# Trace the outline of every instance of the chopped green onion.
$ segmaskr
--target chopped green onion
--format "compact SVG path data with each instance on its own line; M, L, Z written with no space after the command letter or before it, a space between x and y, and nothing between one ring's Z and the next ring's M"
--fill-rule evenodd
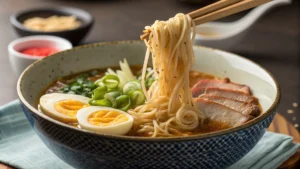
M81 78L86 79L90 76L86 73L84 73L80 74L77 78L77 79Z
M121 88L123 88L124 84L130 81L135 80L136 80L136 76L134 76L130 68L130 67L127 62L125 58L123 62L122 61L118 62L120 63L120 69L118 70L113 70L109 68L108 68L106 73L104 74L109 75L114 75L119 77L119 83L118 87Z
M75 81L80 85L82 85L83 84L85 79L81 78L79 78Z
M93 83L94 84L92 84L89 86L91 90L93 90L97 88L98 86L97 85Z
M121 92L119 91L111 91L113 92L106 93L104 96L104 98L108 100L112 103L112 107L116 108L117 105L116 98L121 95Z
M78 83L74 81L75 82L68 83L68 87L71 88L73 86L75 86L80 85Z
M71 89L67 86L66 86L61 89L64 93L65 93L69 91Z
M102 81L98 83L95 83L99 86L105 86L106 87Z
M104 79L101 78L97 80L93 83L99 86L101 86L103 84L104 85L102 81Z
M105 99L99 100L95 100L91 99L89 102L90 105L95 106L102 106L111 107L112 105L110 101Z
M131 105L131 101L129 97L130 96L124 95L120 95L122 96L119 96L116 98L117 108L124 111L127 111Z
M144 103L145 103L145 98L146 100L144 93L140 90L134 90L136 91L131 91L127 94L129 95L132 102L132 105L140 105Z
M119 91L115 88L116 89L112 89L108 88L107 91L108 92Z
M82 90L82 87L78 85L75 85L71 87L71 89L70 87L71 91L77 92L78 90L78 92Z
M111 75L105 75L103 78L102 82L103 82L105 86L109 89L114 89L118 87L120 81L118 77L119 76Z
M107 91L107 90L106 86L100 86L93 91L93 95L92 99L96 100L103 99L105 94Z
M69 91L66 93L71 94L77 94L73 91Z
M154 77L150 77L146 80L145 84L147 89L149 89L155 80Z
M82 74L78 76L61 89L60 90L64 93L77 94L82 95L87 97L91 97L92 95L92 90L96 89L98 86L91 81L86 78L88 78L88 74Z
M124 85L123 89L123 93L126 94L128 94L130 91L135 90L141 90L141 86L140 81L136 80L128 82Z
M105 84L103 82L103 78L99 79L94 82L95 85L100 86L105 86Z
M83 91L86 92L90 92L91 90L91 88L83 88Z

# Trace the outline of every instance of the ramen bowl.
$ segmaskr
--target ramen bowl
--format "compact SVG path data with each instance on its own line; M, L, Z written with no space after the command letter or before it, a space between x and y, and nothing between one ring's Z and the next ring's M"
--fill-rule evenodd
M263 68L255 63L242 57L226 52L214 49L197 46L194 47L195 57L195 64L193 69L220 77L228 77L235 82L249 85L252 89L253 94L259 99L264 113L253 120L241 126L216 132L206 134L183 137L153 138L99 134L89 131L73 127L55 120L38 111L37 106L39 98L44 90L57 78L88 70L118 65L119 60L126 58L129 64L142 64L146 48L142 41L124 41L122 42L116 42L93 44L74 48L51 56L38 61L29 66L20 77L18 82L17 89L23 110L28 120L33 128L44 143L55 155L70 165L76 168L95 168L112 169L125 168L136 169L145 168L168 169L225 168L235 163L250 151L262 137L274 117L276 108L279 102L280 92L277 84L272 75Z

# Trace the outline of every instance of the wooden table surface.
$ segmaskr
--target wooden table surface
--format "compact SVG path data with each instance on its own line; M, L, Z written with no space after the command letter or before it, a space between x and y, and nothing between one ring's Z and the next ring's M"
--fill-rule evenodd
M16 87L17 78L13 73L9 63L7 51L7 46L9 42L17 38L9 22L9 16L13 13L27 8L38 7L72 6L84 9L90 12L95 18L95 24L92 30L82 44L89 43L106 41L127 40L138 39L141 32L145 25L150 25L157 19L164 20L179 12L186 13L200 7L202 5L190 5L179 1L181 0L0 0L0 80L0 106L17 98L15 87ZM293 107L292 104L296 103L300 104L300 64L299 60L300 50L300 31L299 0L294 0L292 5L278 7L270 11L249 29L248 33L241 42L234 47L231 51L251 59L265 67L275 76L281 88L282 96L281 102L278 108L278 112L294 126L299 130L298 124L300 124L300 107ZM246 12L223 19L222 21L233 21L243 16ZM293 113L288 113L287 110L293 110Z
M287 122L285 118L279 114L276 114L268 130L272 132L274 132L288 135L293 136L294 140L293 141L297 143L300 143L300 136L299 132L295 129L295 127L288 122ZM300 168L300 150L298 150L298 152L291 157L284 163L278 168L282 169L296 169Z

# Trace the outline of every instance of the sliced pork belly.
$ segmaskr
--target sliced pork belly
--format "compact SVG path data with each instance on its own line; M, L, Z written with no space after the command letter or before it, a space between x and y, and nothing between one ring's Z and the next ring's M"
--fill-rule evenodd
M253 118L252 116L243 114L223 105L212 101L206 100L202 98L195 98L194 100L196 104L200 111L204 113L209 119L224 123L226 123L232 126L232 127L241 125L242 124L252 119Z
M207 100L208 100L221 104L239 112L246 115L250 115L255 117L259 115L260 111L259 107L256 105L252 103L243 102L236 100L219 96L205 94L201 95L198 97Z
M192 90L199 90L206 88L216 88L225 89L229 90L242 92L247 94L251 94L251 91L249 87L245 85L242 85L230 82L231 81L227 78L223 79L206 79L200 80L194 85Z
M205 93L206 88L199 88L195 86L191 89L192 93L192 95L195 99L196 98Z
M192 94L194 98L198 97L203 94L206 94L216 96L225 97L225 98L237 100L243 102L247 102L255 104L259 103L258 102L258 100L254 97L249 94L246 94L242 92L238 91L229 90L225 89L213 88L207 88L199 90L196 89L198 88L193 88L192 90Z
M225 89L213 88L206 88L205 93L206 94L212 95L219 96L231 99L238 100L238 101L252 103L257 104L258 102L257 98L254 97L248 94L246 94L242 92L229 90Z

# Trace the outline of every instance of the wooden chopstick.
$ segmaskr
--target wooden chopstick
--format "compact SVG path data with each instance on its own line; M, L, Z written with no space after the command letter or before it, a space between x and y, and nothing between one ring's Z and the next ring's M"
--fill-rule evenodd
M272 0L220 0L220 1L199 9L192 12L188 13L195 23L195 25L199 25L208 22L216 20L236 13L255 7L270 1ZM148 37L150 32L143 32L145 33L139 37L143 40Z
M227 6L226 7L212 12L196 18L191 18L194 20L195 24L196 25L197 25L212 21L228 16L245 10L252 8L270 1L272 0L244 0L237 3ZM195 16L198 15L194 13L193 15ZM226 1L228 0L224 0Z
M224 8L235 3L242 1L243 0L222 0L218 1L214 3L199 9L191 12L187 14L193 19L207 14L214 11L218 10L222 8Z

